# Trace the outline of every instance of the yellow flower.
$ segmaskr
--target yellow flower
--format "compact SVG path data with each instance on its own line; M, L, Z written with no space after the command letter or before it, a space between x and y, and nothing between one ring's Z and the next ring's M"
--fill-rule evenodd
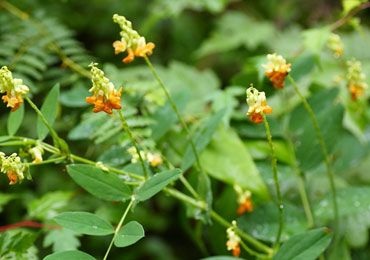
M146 43L145 38L139 35L137 31L132 29L132 23L123 16L119 16L118 14L113 14L113 21L119 25L121 29L120 36L121 36L121 40L113 42L113 46L115 50L115 54L118 54L122 52L127 51L127 57L123 59L123 63L128 63L134 60L135 56L138 57L145 57L151 55L155 46L153 42Z
M232 251L232 253L234 257L238 257L239 256L241 251L240 248L239 244L241 240L239 236L236 233L236 222L235 220L231 222L233 226L230 227L226 230L228 239L226 243L227 249L229 251L233 250Z
M354 59L350 60L352 61L347 61L347 66L348 68L346 77L347 79L347 86L350 92L353 101L356 101L359 97L364 95L365 91L368 87L367 83L365 81L366 75L362 72L362 68L361 62L357 61Z
M16 111L19 107L22 102L23 104L23 100L22 95L23 95L29 92L29 88L27 86L23 85L22 79L13 78L11 71L9 71L7 67L3 66L0 70L0 93L5 93L7 94L2 97L2 99L4 103L8 103L7 106L12 108L12 112Z
M268 62L269 63L261 65L265 68L265 75L270 78L270 80L273 84L273 86L277 89L283 89L284 87L286 75L291 71L291 67L290 69L291 64L287 64L285 59L280 55L275 54L268 54L267 56Z
M33 163L35 163L43 161L42 155L44 152L43 148L42 147L38 145L39 146L36 146L30 149L29 152L32 156L34 158Z
M23 171L25 170L24 166L21 161L20 157L15 153L14 153L9 156L5 156L5 154L1 152L0 153L0 167L1 165L0 171L7 175L10 181L10 185L16 184L15 183L19 180L25 179L24 178Z
M247 98L246 100L249 107L249 109L247 113L247 116L251 116L250 121L255 123L256 124L263 122L263 120L262 113L267 114L272 113L272 107L267 106L266 103L266 97L264 92L260 92L256 89L251 86L251 87L247 89L246 94L247 92Z
M90 63L92 80L93 87L88 91L94 93L94 95L90 97L86 97L86 101L91 104L95 106L92 112L96 113L102 111L106 112L108 114L112 114L114 109L121 109L121 104L120 106L122 87L118 92L114 87L113 83L110 82L108 78L104 77L104 72L96 67L97 63Z
M339 57L342 55L343 51L343 45L342 43L339 35L332 33L331 33L328 39L328 46L333 52L335 57Z
M245 212L249 212L253 211L253 205L251 199L252 193L248 190L243 190L240 186L236 185L234 185L234 189L236 192L238 196L238 202L239 206L237 210L237 214L240 215L244 214Z
M163 162L163 160L160 154L158 153L153 154L149 153L148 154L147 156L150 163L152 167L156 167L162 164Z

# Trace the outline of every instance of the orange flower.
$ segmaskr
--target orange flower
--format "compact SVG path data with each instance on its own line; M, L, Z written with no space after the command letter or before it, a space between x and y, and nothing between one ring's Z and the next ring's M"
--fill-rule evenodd
M10 181L9 185L13 185L14 184L19 180L25 179L24 178L23 171L25 170L24 166L21 161L20 157L15 153L14 153L9 156L5 156L5 154L1 152L0 153L0 171L7 175Z
M18 176L16 171L9 171L8 170L7 175L10 181L9 185L14 185L18 180Z
M245 212L249 212L253 211L253 207L254 209L251 199L252 193L248 190L244 190L238 185L234 185L234 189L236 192L238 196L238 199L237 199L239 206L237 210L237 214L240 215L244 214Z
M255 123L256 124L263 122L263 120L262 113L267 114L273 113L272 112L272 107L267 106L266 101L266 97L264 92L260 92L256 89L252 87L251 87L247 89L247 103L249 107L248 111L247 116L251 116L250 121Z
M367 83L365 82L366 76L362 71L362 66L360 62L354 59L351 61L347 61L348 70L346 75L347 81L347 85L353 101L356 101L359 97L364 95L365 91L368 87Z
M93 96L89 97L86 97L86 102L94 105L93 113L97 113L103 111L108 114L112 114L114 109L121 109L121 105L120 103L121 99L122 87L118 92L114 87L113 83L110 82L108 78L104 77L104 72L94 66L98 64L91 63L89 67L92 67L91 71L93 87L88 92L94 92Z
M241 251L240 246L239 244L241 240L239 236L236 233L236 220L232 221L232 226L230 227L226 230L228 239L226 243L227 249L228 251L232 250L232 252L233 256L237 258L240 255Z
M116 14L113 17L113 22L118 23L122 30L120 34L122 40L113 42L113 46L115 50L115 54L118 54L127 50L127 56L122 60L125 64L133 61L135 57L145 57L151 55L155 46L153 42L146 43L145 38L139 35L137 31L132 29L132 25L130 21L127 20L124 16L120 16Z
M5 93L7 94L2 97L2 99L4 103L8 103L7 106L12 108L12 112L16 111L20 106L20 104L24 102L23 101L22 95L27 93L29 92L29 88L27 86L23 85L23 83L21 79L13 78L12 74L5 65L0 70L0 93Z
M284 87L286 75L292 70L290 68L291 64L287 64L285 59L280 55L275 54L271 54L267 55L268 63L263 65L265 69L265 74L270 80L273 84L273 86L277 89L283 89Z

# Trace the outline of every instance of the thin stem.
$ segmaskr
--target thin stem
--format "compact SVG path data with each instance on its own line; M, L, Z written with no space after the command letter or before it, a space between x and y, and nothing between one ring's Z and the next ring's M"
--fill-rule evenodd
M119 231L120 230L123 223L132 205L133 205L134 199L131 199L131 200L127 207L118 224L115 230L114 235L109 246L103 259L104 260L106 260L114 242L114 240L116 237Z
M248 247L241 239L240 243L245 250L247 252L251 255L258 257L260 259L268 259L271 257L268 255L264 255L257 252Z
M27 95L24 96L24 97L30 105L35 111L41 119L42 121L48 129L53 139L55 145L59 146L59 138L57 134L53 128L49 124L44 116L35 104L29 99Z
M290 150L292 158L292 162L295 174L297 179L298 189L301 199L302 203L305 213L308 225L309 228L313 228L315 225L312 212L308 198L307 193L305 188L304 179L298 166L296 157L295 150L293 143L289 135L289 133L286 139L288 143Z
M28 166L34 166L39 165L52 163L60 161L65 159L67 157L65 156L61 156L59 157L47 160L45 160L38 162L27 163Z
M188 136L191 145L196 161L198 167L201 172L202 172L202 168L200 163L199 156L194 143L193 140L192 136L179 111L175 103L166 88L164 84L159 77L154 68L148 57L144 57L146 62L153 74L156 79L160 85L172 107L172 108L176 114L179 121L182 126L186 132Z
M125 118L121 110L118 110L118 113L122 122L122 125L124 129L128 134L130 139L136 150L138 156L141 163L144 175L144 178L147 179L148 177L147 169L146 168L145 163L142 157L139 149L135 140L132 132L129 127Z
M194 198L199 199L199 195L194 189L191 185L183 175L180 175L179 180L180 178L180 180L188 191L191 193Z
M333 198L334 216L336 235L338 232L339 217L338 214L338 208L336 196L336 190L334 180L334 175L331 164L328 154L326 146L322 137L322 135L316 118L311 108L306 99L302 94L298 88L293 78L288 74L288 78L297 93L301 99L302 102L312 121L316 134L324 159L325 164L327 168L327 172L330 184L332 194ZM337 235L334 236L337 237Z
M32 140L28 140L26 141L15 141L0 143L0 146L16 146L20 145L21 146L29 144L34 144L37 142Z
M365 9L370 8L370 2L369 2L358 6L350 11L348 14L337 21L330 26L330 30L333 31L340 27L344 24L346 23L355 15L360 11Z
M121 175L127 175L133 178L140 180L144 180L145 179L141 176L128 172L123 171L116 168L111 167L109 166L105 166L109 171L114 172ZM82 157L80 157L76 155L71 154L70 156L73 160L81 162L87 164L96 166L96 162L94 161L89 160Z
M278 208L279 216L279 222L278 231L276 237L274 249L276 250L279 248L280 242L280 238L283 226L283 205L278 176L277 165L277 161L272 140L272 138L268 122L264 113L262 113L262 115L264 122L268 141L270 149L272 160L272 165L274 181L277 195Z

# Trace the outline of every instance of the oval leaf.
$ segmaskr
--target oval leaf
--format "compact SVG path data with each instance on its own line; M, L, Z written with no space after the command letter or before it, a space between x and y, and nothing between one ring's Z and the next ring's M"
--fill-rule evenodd
M56 222L64 227L72 230L79 233L90 235L102 236L114 233L114 227L105 220L94 214L86 212L66 212L58 215L53 218Z
M136 198L137 200L142 201L146 200L150 198L163 189L171 182L177 179L182 173L179 169L172 169L174 170L169 170L161 172L156 174L147 181L140 187L137 189L136 194Z
M88 254L81 251L75 250L71 250L69 251L65 251L59 252L49 255L44 258L44 260L73 260L96 260L96 259Z
M144 230L141 224L135 221L132 221L123 226L123 227L118 233L114 241L115 246L120 247L125 247L133 244L145 236L144 231Z
M15 111L14 112L10 112L10 114L8 118L7 125L8 134L11 136L15 135L15 134L19 128L23 120L24 114L24 106L22 103L19 108Z
M332 238L332 233L326 228L321 228L313 230L304 233L298 234L294 236L282 245L282 246L272 260L314 260L321 255L324 251L329 245Z
M58 106L59 94L59 84L56 84L49 93L45 99L45 100L41 108L41 112L44 116L47 122L52 126L56 118ZM48 129L43 122L39 116L37 119L37 129L38 137L41 141L42 140L46 137L49 131Z
M69 174L74 181L93 195L101 199L109 201L121 201L130 198L132 193L130 189L117 175L110 172L104 172L99 168L94 166L88 165L81 165L77 164L75 165L68 165L67 170Z

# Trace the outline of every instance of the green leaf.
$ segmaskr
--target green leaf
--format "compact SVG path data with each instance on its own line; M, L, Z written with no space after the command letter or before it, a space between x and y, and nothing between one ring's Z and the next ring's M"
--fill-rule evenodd
M343 15L344 15L348 14L351 10L359 6L363 3L365 3L368 1L366 0L342 0L343 10Z
M54 192L49 192L39 199L32 200L28 205L28 213L31 218L36 218L44 220L48 220L52 218L59 213L58 211L65 207L73 195L73 192L59 191Z
M242 215L237 220L238 226L249 234L253 234L254 238L270 242L275 242L279 224L278 209L278 205L272 202L267 203L262 205L253 210L251 213ZM305 217L303 212L295 206L288 203L284 203L283 220L284 224L281 236L281 240L287 240L293 235L303 232L307 230L307 226Z
M169 101L167 101L163 107L159 107L153 114L153 119L157 122L150 127L152 131L152 139L157 140L164 136L167 131L178 121L177 116L172 107ZM185 107L189 100L189 91L185 89L185 90L175 93L172 98L178 109L180 113L185 109Z
M10 194L0 193L0 213L2 212L3 208L3 206L7 204L10 201L16 198L16 195L14 194Z
M122 229L120 229L117 235L114 240L114 245L118 247L124 247L129 246L135 243L145 236L144 231L144 230L141 224L135 221L132 221L124 225Z
M14 112L10 112L10 114L8 118L7 125L8 134L11 136L15 135L21 124L23 120L24 114L24 106L22 103L19 108L15 111Z
M130 197L132 193L129 187L125 184L123 180L119 178L116 174L109 172L104 172L99 168L94 166L88 165L77 164L75 165L68 165L67 170L72 179L83 188L93 195L101 199L109 201L119 201L126 200Z
M59 252L46 256L43 260L85 260L96 260L95 258L86 253L76 250L72 250L68 251L65 251Z
M114 233L114 227L105 220L94 214L86 212L64 212L53 218L56 222L64 227L79 233L85 234L89 235L102 236Z
M84 107L89 106L85 99L86 97L90 96L90 94L87 89L79 87L78 87L65 92L62 92L60 98L61 103L65 106L70 107Z
M183 172L179 169L172 169L174 170L169 170L158 173L153 176L149 179L141 186L136 190L136 199L140 201L144 201L150 198L163 189L170 183L178 178L182 173Z
M370 195L370 187L347 187L341 189L337 191L337 195L338 211L339 217L343 217L349 215L355 214L364 211L370 211L370 203L369 199ZM333 219L333 202L332 198L331 193L326 195L315 203L314 208L314 215L317 220L323 221L327 221Z
M245 189L248 189L266 199L269 197L266 187L247 149L237 134L231 129L225 129L224 127L220 127L215 134L212 140L208 146L200 156L201 166L213 177L219 180L233 185L237 184Z
M304 45L307 49L312 51L312 53L317 54L319 54L321 50L327 42L330 32L330 27L321 27L323 28L318 28L306 30L303 32L304 40Z
M58 106L59 95L59 91L60 87L57 83L51 90L45 99L44 103L41 107L41 112L44 116L49 125L52 126L56 118ZM38 139L43 140L47 135L49 131L45 124L42 122L41 118L38 117L37 122L37 127Z
M214 135L221 120L225 113L226 109L222 109L214 115L203 125L201 127L197 132L194 137L193 140L198 155L203 151L211 140L213 135ZM189 143L186 150L181 166L182 170L185 171L194 163L196 159L192 148L190 143Z
M296 235L284 243L272 260L314 260L324 252L324 251L329 245L333 236L331 232L329 232L327 228L321 228L313 230L307 232Z
M48 232L44 239L43 244L44 247L48 247L52 245L53 252L63 251L70 250L75 250L80 246L80 242L78 238L77 237L81 235L70 230L65 228L60 228L62 229L55 229L46 231Z

